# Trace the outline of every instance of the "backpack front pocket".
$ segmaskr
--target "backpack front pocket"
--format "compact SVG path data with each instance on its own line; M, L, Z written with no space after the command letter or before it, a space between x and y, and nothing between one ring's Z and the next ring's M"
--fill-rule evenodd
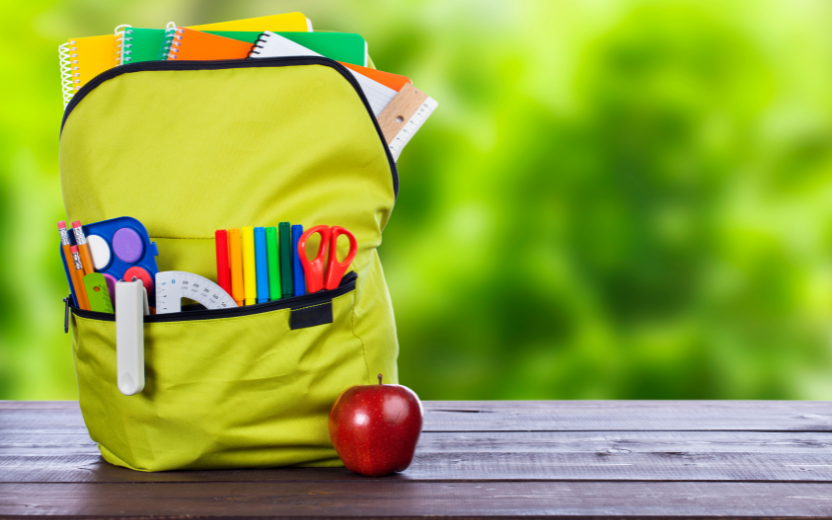
M331 406L343 390L355 384L366 384L369 378L363 343L353 330L356 295L355 274L350 274L339 289L247 307L214 311L193 311L147 317L144 327L146 384L140 395L124 396L117 389L115 331L113 316L73 309L71 320L80 402L87 427L105 459L114 464L145 471L248 467L271 467L298 464L324 466L341 465L328 437L327 420Z

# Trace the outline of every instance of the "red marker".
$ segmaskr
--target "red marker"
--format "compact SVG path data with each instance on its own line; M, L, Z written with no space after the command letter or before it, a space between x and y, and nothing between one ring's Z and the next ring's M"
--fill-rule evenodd
M231 280L229 264L228 239L228 235L226 230L216 230L215 237L217 261L217 277L218 285L230 295L232 294Z

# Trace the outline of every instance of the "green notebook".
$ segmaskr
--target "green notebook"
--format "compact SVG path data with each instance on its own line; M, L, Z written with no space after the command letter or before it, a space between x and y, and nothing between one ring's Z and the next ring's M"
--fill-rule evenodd
M279 242L280 270L282 297L294 297L293 272L292 239L290 222L281 222L279 225Z
M359 34L334 32L277 32L277 34L328 58L339 61L362 66L367 66L367 43ZM262 33L246 31L203 31L208 33L238 40L253 44L257 42Z
M162 59L166 57L160 56L160 52L166 40L166 29L134 28L126 28L124 32L124 46L121 63L124 64Z

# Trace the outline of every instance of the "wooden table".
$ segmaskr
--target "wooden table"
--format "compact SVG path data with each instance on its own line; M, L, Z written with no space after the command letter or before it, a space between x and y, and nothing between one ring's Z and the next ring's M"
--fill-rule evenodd
M567 517L832 517L832 406L824 402L651 401L425 402L426 420L415 461L405 473L381 479L363 478L342 469L296 469L139 473L104 463L88 436L76 402L0 402L0 517L20 516L105 517L222 517L413 518L429 516L462 518Z

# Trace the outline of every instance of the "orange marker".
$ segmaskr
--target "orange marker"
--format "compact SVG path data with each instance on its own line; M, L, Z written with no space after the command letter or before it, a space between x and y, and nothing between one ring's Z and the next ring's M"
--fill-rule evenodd
M228 229L228 243L229 261L231 273L231 294L238 306L243 306L245 299L245 290L243 272L243 264L242 253L241 234L239 229Z
M72 227L78 248L83 267L84 275L94 273L95 271L91 255L80 221L74 221Z
M61 245L66 262L73 290L75 294L79 308L88 310L89 308L86 292L83 282L83 271L80 272L76 271L71 248L76 246L71 246L71 243L65 221L59 221L58 226L61 239Z
M87 294L83 282L84 271L77 245L70 246L73 262L69 267L71 273L75 273L76 278L80 279L79 287L76 288L76 295L78 296L80 308L84 310L91 310Z

